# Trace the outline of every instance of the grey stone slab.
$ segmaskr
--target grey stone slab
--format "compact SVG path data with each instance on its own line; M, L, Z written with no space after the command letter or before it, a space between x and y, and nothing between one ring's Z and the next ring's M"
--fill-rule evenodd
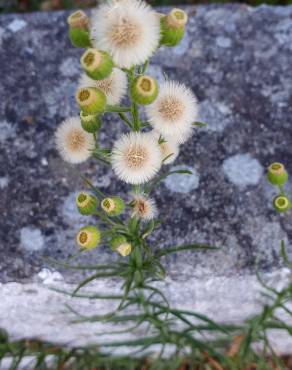
M217 252L189 252L166 259L169 277L179 291L179 283L185 280L185 292L190 281L200 281L207 291L212 288L211 279L227 280L231 284L255 278L254 273L256 264L263 274L282 271L279 253L281 239L286 241L288 254L292 255L291 243L292 229L291 213L279 216L270 206L274 191L266 182L263 169L272 161L283 161L292 174L291 152L292 136L292 71L291 67L292 37L292 7L273 7L263 6L256 8L233 4L187 7L190 19L188 31L182 44L177 49L161 49L150 67L151 73L162 81L164 70L170 78L179 80L191 86L197 95L200 105L200 119L209 122L207 128L197 130L193 138L183 146L179 157L173 166L185 166L195 170L191 178L174 176L161 185L154 195L165 224L152 238L152 248L162 248L168 245L192 242L203 242L223 247ZM16 317L18 302L12 292L16 286L25 292L27 284L39 284L34 280L47 264L42 257L48 256L62 260L76 252L74 236L77 229L89 221L77 213L74 204L75 193L83 189L80 171L108 193L127 195L128 187L116 180L112 172L91 160L79 167L73 167L61 161L54 147L53 135L57 126L64 118L78 112L73 98L80 70L78 61L81 51L72 48L67 37L66 12L58 12L0 16L0 205L2 213L0 231L0 263L1 295L7 298L0 314L8 307L14 307ZM112 116L108 116L100 137L101 142L107 145L120 135L123 126ZM116 258L107 248L102 247L81 257L80 261L105 262ZM237 298L226 295L228 317L238 306ZM66 281L76 281L79 277L63 270L56 272ZM212 311L212 300L201 308L206 314ZM191 297L184 297L184 302L197 309ZM244 311L236 319L243 320L252 311ZM12 334L19 335L18 327L10 325ZM31 326L31 335L36 335L39 328ZM175 303L180 306L181 298L177 293ZM44 298L44 307L52 299ZM291 181L287 188L291 195ZM257 301L259 295L255 294L253 300ZM250 294L247 288L242 294ZM48 335L50 319L47 324Z
M132 333L127 333L123 337L119 334L107 335L112 331L126 328L118 324L114 325L99 322L71 324L77 317L65 306L68 305L80 314L87 316L111 312L118 305L117 301L101 301L76 298L52 291L52 287L72 292L75 286L65 282L63 277L59 274L44 269L29 283L23 284L15 282L0 285L0 298L1 304L0 327L7 329L12 339L33 338L37 337L56 343L65 343L72 346L79 346L99 343L99 347L110 341L132 339L145 335L145 327L140 327ZM180 279L174 279L167 277L164 283L157 284L164 292L171 304L182 309L203 313L212 319L222 323L236 324L260 311L267 300L260 293L262 289L254 275L249 274L242 276L226 277L222 276L202 278L193 276L191 285L189 277L185 276ZM290 353L292 346L292 337L285 332L277 330L269 330L270 341L277 353ZM282 289L289 281L291 274L289 270L284 268L273 272L263 274L264 282L277 289ZM93 294L106 294L110 291L114 294L120 294L120 284L109 281L100 280L87 286L84 293ZM290 321L283 311L276 313L284 320ZM129 352L129 348L116 349L114 353ZM287 305L292 310L292 303Z

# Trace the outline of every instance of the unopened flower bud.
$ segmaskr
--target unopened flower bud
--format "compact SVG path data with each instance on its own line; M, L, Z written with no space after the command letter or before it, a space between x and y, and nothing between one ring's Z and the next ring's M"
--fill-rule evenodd
M150 76L142 75L143 76L138 76L134 81L131 87L131 94L134 101L139 104L144 105L148 105L154 102L158 95L158 84L156 80Z
M78 90L76 94L76 100L80 108L84 113L89 114L99 114L104 112L106 104L106 97L104 93L100 90L96 88L90 87L86 88L82 88Z
M84 52L81 58L81 64L84 70L89 77L95 80L101 80L106 78L112 73L113 67L113 62L111 58L108 53L91 48Z
M89 250L92 249L96 248L99 244L101 239L101 235L99 230L94 226L88 226L81 228L76 238L77 242L80 247L80 248Z
M83 129L88 132L90 133L94 133L100 129L101 125L101 121L99 117L95 114L87 114L82 111L80 113L81 124Z
M291 208L291 204L289 199L285 196L284 195L280 195L276 197L275 197L273 201L273 204L276 211L280 212L284 212Z
M117 236L112 239L110 244L112 249L117 252L124 257L128 256L131 252L132 251L132 247L131 245L124 236L120 235L121 236Z
M161 30L161 37L160 44L171 47L178 45L182 39L184 35L185 31L185 26L188 20L188 16L182 9L173 8L169 14L165 16L160 18Z
M86 48L90 46L91 44L90 40L90 36L88 27L89 23L89 20L87 16L83 11L79 10L72 14L68 17L67 21L69 25L69 36L72 43L75 47L82 48Z
M79 211L82 215L91 215L96 211L98 202L96 197L91 194L84 192L77 194L76 201L77 207Z
M103 199L101 203L101 207L105 213L106 213L110 216L117 216L121 214L124 211L125 205L124 201L121 198L117 197L110 197L112 198L107 198Z
M275 162L268 167L268 172L267 176L269 181L272 185L276 185L281 186L285 184L287 182L288 178L288 174L283 164Z

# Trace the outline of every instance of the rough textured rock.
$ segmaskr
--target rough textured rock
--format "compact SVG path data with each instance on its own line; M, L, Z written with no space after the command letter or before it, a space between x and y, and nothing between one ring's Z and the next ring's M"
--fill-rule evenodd
M287 241L287 251L291 256L292 214L279 216L272 210L271 203L274 192L264 179L264 169L271 161L282 160L292 174L291 154L292 126L292 71L291 67L292 7L266 7L252 8L241 5L187 7L190 19L187 35L181 45L175 49L160 49L150 68L151 73L162 81L164 70L170 78L179 80L191 86L197 95L200 105L200 119L209 123L208 128L198 129L192 140L185 144L174 166L185 166L196 169L192 178L177 177L169 178L154 194L164 219L164 227L153 236L153 248L188 242L204 242L222 246L219 252L201 253L187 253L167 259L169 278L178 283L191 280L209 289L208 281L224 279L235 285L252 277L256 266L264 273L282 271L279 253L281 240ZM71 47L66 33L66 12L0 16L0 62L1 68L0 103L0 204L2 215L0 234L0 278L3 283L0 292L8 301L1 310L15 309L13 319L22 320L17 311L18 302L9 292L15 288L5 282L31 282L46 264L42 256L48 256L62 260L75 252L74 235L78 227L89 221L76 212L74 204L75 193L83 188L80 171L84 173L96 184L109 193L127 193L127 187L116 180L112 172L92 160L78 168L63 163L54 149L53 135L58 123L68 116L78 112L73 98L80 70L78 60L81 52ZM106 122L107 132L101 132L100 139L106 145L120 134L123 126L110 115ZM239 306L235 296L227 295L230 285L223 285L218 296L227 296L220 304L223 311L225 302L229 314ZM103 247L84 256L82 260L107 261L113 258L111 251ZM194 295L186 295L187 305L196 308ZM212 300L209 307L206 300L203 310L212 314ZM243 319L251 312L244 310L236 319ZM74 280L70 273L61 271L66 280ZM251 278L252 292L257 291L255 279ZM12 334L21 335L22 331L13 326ZM9 317L0 323L9 327ZM46 308L49 295L42 302ZM187 284L183 284L185 295L188 291ZM258 308L255 303L252 311ZM36 327L31 334L38 332Z

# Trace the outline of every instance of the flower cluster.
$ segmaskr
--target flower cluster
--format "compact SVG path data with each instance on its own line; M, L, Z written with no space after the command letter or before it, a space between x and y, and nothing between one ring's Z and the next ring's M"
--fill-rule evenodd
M68 18L70 40L74 46L86 49L81 56L80 61L83 71L80 77L75 98L80 110L80 115L66 119L56 131L56 144L61 156L65 161L75 164L82 163L92 156L111 165L116 177L134 187L128 202L116 196L101 196L100 192L96 195L85 192L78 194L76 204L81 214L98 216L100 222L106 225L110 230L100 232L99 228L91 225L81 229L77 236L77 242L82 249L91 249L98 245L102 238L109 238L108 244L124 257L131 252L135 243L139 242L139 237L135 239L133 235L140 235L141 228L155 219L158 213L154 200L149 198L146 189L164 164L170 164L178 157L180 145L187 141L192 134L197 114L197 99L191 90L181 83L166 79L160 86L154 77L147 74L148 61L160 47L173 47L179 44L184 35L188 17L182 9L173 9L167 14L158 13L142 0L110 0L98 7L89 19L83 11L77 11ZM102 117L108 112L116 112L129 131L121 136L110 149L101 148L98 139L98 133L102 125ZM143 107L147 121L142 123L139 116L139 107ZM128 208L131 220L127 223L120 217ZM121 106L122 101L128 94L131 102L130 107Z

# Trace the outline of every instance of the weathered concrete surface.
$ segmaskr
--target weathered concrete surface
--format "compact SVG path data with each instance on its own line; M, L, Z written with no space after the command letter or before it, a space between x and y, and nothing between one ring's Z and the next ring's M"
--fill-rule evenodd
M172 256L167 262L169 277L178 283L186 280L210 289L212 279L231 279L230 284L252 275L257 262L262 273L281 271L279 248L281 239L287 241L287 251L291 255L292 218L290 214L279 216L272 210L271 203L274 192L264 179L264 169L271 161L280 160L284 162L292 174L291 154L292 134L292 71L291 67L292 37L292 7L267 7L251 8L239 5L187 7L190 18L188 32L182 44L176 49L162 49L154 59L150 71L161 80L163 70L171 77L192 86L200 103L200 118L210 125L205 129L199 129L193 139L184 146L175 166L187 166L196 169L192 178L173 177L160 186L155 195L165 222L163 228L153 237L153 248L188 242L205 242L222 246L218 253L185 253L179 256ZM0 233L0 278L4 285L0 287L0 294L9 299L9 289L14 287L3 283L13 281L29 282L46 264L41 257L50 256L62 260L75 252L74 235L78 227L89 221L76 212L74 204L75 193L83 188L80 176L80 170L105 191L126 193L128 187L116 181L112 172L92 161L77 168L63 163L54 149L53 135L58 123L68 116L77 112L73 96L80 70L78 60L81 52L71 47L66 34L66 12L0 16L0 80L0 205L2 214ZM107 143L120 134L122 126L110 116L106 125L109 129L101 134L102 142ZM113 258L112 253L103 247L84 256L83 260L107 261ZM228 283L219 296L226 294L227 318L241 303L236 301L239 295L230 297ZM195 307L194 297L189 295L186 283L182 291L183 301ZM6 307L17 307L13 294ZM204 307L205 313L212 313L212 302ZM67 280L75 279L70 273L60 271ZM9 328L9 320L1 320L0 324ZM243 310L241 319L251 313ZM12 334L20 334L13 325ZM27 285L19 285L24 293ZM182 299L179 295L175 303L179 304ZM222 303L218 311L226 309ZM19 316L15 308L14 320Z
M111 331L125 329L121 324L112 325L97 322L91 323L71 323L78 318L65 306L68 305L80 314L85 316L100 315L112 312L117 306L119 302L102 300L74 298L49 289L53 287L70 292L74 290L75 286L71 284L66 284L60 275L43 270L28 284L12 283L3 284L0 290L1 313L0 320L0 327L5 327L11 334L13 338L44 338L54 343L65 343L72 346L98 343L99 346L116 340L121 341L144 336L144 324L132 333L108 335ZM218 322L227 322L231 324L237 324L242 321L243 317L249 317L262 310L263 305L268 302L265 297L259 295L259 291L263 291L254 275L246 275L238 277L213 277L202 279L192 277L191 285L189 276L177 280L167 277L164 283L157 284L158 287L162 288L171 305L186 310L202 313L207 313L208 317ZM107 280L101 280L86 287L81 293L90 295L99 294L120 294L120 284ZM281 353L291 353L292 339L283 331L273 330L268 333L275 351ZM268 285L280 290L285 287L291 277L289 269L283 269L264 274L263 279ZM289 320L284 311L277 312L283 321ZM129 348L123 348L116 351L121 352L129 351ZM292 304L287 306L292 310ZM199 337L201 333L194 333Z

